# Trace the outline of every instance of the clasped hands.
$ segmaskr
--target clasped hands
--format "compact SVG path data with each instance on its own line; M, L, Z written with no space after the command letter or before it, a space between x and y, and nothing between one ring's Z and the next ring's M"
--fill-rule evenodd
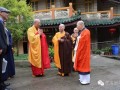
M57 40L63 42L65 40L60 38Z

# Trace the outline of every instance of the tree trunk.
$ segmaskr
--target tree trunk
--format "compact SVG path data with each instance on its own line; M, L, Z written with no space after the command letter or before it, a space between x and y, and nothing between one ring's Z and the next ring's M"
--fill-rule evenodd
M17 56L19 56L19 41L17 41L17 47L16 45L17 49Z

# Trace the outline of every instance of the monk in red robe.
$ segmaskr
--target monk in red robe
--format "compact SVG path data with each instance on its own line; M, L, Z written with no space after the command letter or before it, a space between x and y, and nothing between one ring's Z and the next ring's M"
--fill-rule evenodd
M35 19L34 21L34 25L28 29L27 33L28 37L29 45L29 58L28 58L31 65L33 76L43 76L44 74L44 69L50 68L50 61L48 51L48 46L46 41L46 37L42 30L40 28L39 30L40 21L39 19Z
M74 58L74 68L77 72L78 70L79 75L79 79L81 84L86 85L84 84L89 84L90 82L90 53L91 49L90 49L91 47L90 32L87 28L86 29L83 21L78 21L77 23L77 27L79 31L76 43L74 50L75 51Z

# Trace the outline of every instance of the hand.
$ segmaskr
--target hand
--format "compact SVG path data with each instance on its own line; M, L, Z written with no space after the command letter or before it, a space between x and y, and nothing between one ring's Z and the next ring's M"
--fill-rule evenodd
M64 42L64 39L60 39L61 42Z
M39 35L43 35L41 34L43 33L41 29L38 29L38 30Z
M0 56L2 53L2 49L0 49Z
M15 52L14 48L13 47L12 49L13 55Z
M76 72L76 69L75 62L73 66L73 67Z
M60 41L62 39L60 38L57 40Z

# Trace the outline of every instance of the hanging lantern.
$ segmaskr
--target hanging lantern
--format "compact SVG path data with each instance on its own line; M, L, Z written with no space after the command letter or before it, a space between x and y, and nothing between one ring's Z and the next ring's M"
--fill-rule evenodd
M112 33L116 32L116 29L114 28L112 28L108 30L110 31L108 32Z

